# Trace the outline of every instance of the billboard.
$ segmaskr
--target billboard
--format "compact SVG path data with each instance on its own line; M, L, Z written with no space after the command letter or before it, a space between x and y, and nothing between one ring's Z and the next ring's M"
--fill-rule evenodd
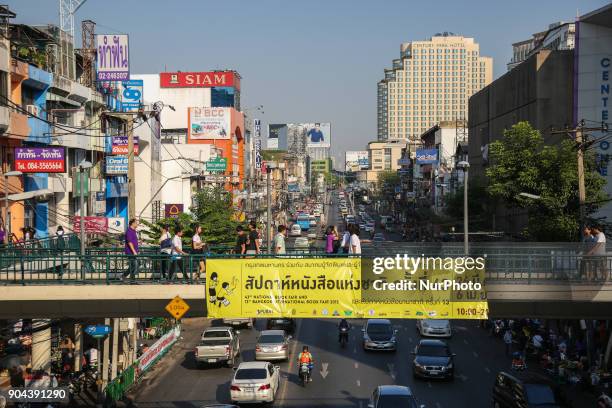
M345 171L353 171L364 170L369 168L369 158L368 151L346 151L345 156Z
M130 78L128 34L96 34L97 66L97 81L126 81Z
M122 175L128 173L128 156L118 155L120 156L106 156L106 175Z
M199 88L222 87L229 87L240 88L240 77L235 71L214 71L210 72L166 72L160 73L160 88Z
M259 317L328 318L396 318L486 319L489 312L484 283L485 269L485 257L411 257L406 255L396 262L401 256L396 257L328 259L324 261L314 258L288 259L207 259L207 282L214 282L216 298L208 298L209 318L255 318Z
M304 127L306 132L307 140L307 147L330 147L331 145L330 141L331 131L331 127L330 123L306 123L298 125Z
M130 80L121 82L120 92L121 102L121 112L131 112L138 111L143 105L143 96L144 80Z
M184 212L184 205L182 204L165 204L165 218L178 218L179 215Z
M430 164L438 164L438 149L417 149L416 154L416 160L417 164L421 165Z
M100 216L86 216L83 221L86 233L95 233L104 234L108 232L108 222L106 217ZM73 229L72 227L74 233L80 233L80 226L81 216L75 216L73 220Z
M268 124L268 138L267 143L268 147L275 146L279 149L302 153L308 148L314 148L318 147L325 148L329 148L331 144L331 123L316 123L304 123Z
M25 173L62 173L66 172L65 163L65 152L64 147L46 147L38 148L16 147L14 152L15 156L14 165L16 170Z
M128 136L112 136L112 154L117 155L126 155L129 153L128 148ZM139 139L138 135L133 137L134 152L135 156L139 154Z
M205 140L212 139L219 140L224 139L229 140L231 136L231 113L230 108L220 107L208 107L204 108L194 107L188 108L188 139L195 140Z

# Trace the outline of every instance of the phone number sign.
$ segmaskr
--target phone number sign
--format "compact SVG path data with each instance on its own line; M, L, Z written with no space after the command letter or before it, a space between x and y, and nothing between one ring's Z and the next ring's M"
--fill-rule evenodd
M50 147L38 148L16 147L15 150L15 170L25 173L62 173L66 172L65 163L65 151L63 147Z

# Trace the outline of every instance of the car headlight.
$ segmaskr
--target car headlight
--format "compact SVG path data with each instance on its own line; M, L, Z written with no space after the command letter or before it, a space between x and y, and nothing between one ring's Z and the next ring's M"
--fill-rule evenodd
M453 363L451 363L453 362L449 363L446 367L447 370L449 370L453 369Z
M422 368L423 366L415 360L414 362L414 366L417 368Z
M422 328L426 328L425 329L429 327L428 323L426 322L421 322L421 324Z

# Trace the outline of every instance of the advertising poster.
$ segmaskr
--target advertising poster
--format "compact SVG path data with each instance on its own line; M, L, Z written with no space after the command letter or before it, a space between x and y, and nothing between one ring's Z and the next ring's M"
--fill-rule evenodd
M305 129L307 140L307 147L331 147L331 142L330 138L331 136L331 127L330 123L306 123L304 124L299 124Z
M195 140L203 140L214 139L218 140L225 139L230 139L231 131L231 113L229 108L218 107L206 108L193 107L188 109L189 124L188 133L188 138Z
M268 259L207 259L208 313L211 318L238 317L250 318L271 317L317 318L323 317L364 318L401 318L482 319L487 318L488 308L484 286L485 258L457 257L440 258L434 257L410 257L400 258L355 258L333 259L284 258Z
M438 149L417 149L416 154L416 160L417 164L421 165L428 164L438 164Z
M144 80L130 80L121 82L120 94L121 98L121 112L137 112L143 105L143 96Z
M118 175L127 174L128 170L128 156L117 155L119 156L106 156L106 174L111 175Z
M164 72L160 73L160 88L199 88L222 87L229 87L240 88L240 78L238 74L232 71L213 71L211 72Z
M15 147L15 170L25 173L37 173L41 172L46 173L62 173L66 172L65 165L65 152L64 147L51 147L37 148Z
M345 171L355 171L367 169L369 168L369 157L367 151L346 151L345 156Z
M95 233L104 234L108 232L108 227L107 218L102 216L86 216L84 220L85 233ZM74 233L80 233L80 224L81 216L75 216L73 223L73 229Z
M126 155L129 153L128 146L128 136L112 136L112 154L117 155ZM134 154L137 155L139 154L139 139L137 135L133 137L134 150Z
M128 34L96 34L97 65L97 81L126 81L130 79L129 53L128 38Z

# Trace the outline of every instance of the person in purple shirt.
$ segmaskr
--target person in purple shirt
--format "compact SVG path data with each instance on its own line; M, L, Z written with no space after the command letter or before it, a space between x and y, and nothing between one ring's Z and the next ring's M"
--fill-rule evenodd
M327 230L326 231L326 243L325 252L328 254L334 253L334 237L335 239L333 228L332 226L328 226Z
M136 229L138 226L138 220L132 218L129 222L129 226L126 233L125 242L125 254L129 256L129 264L128 271L122 275L122 279L126 278L129 275L132 283L135 283L135 279L138 272L138 261L136 255L138 255L138 237Z

